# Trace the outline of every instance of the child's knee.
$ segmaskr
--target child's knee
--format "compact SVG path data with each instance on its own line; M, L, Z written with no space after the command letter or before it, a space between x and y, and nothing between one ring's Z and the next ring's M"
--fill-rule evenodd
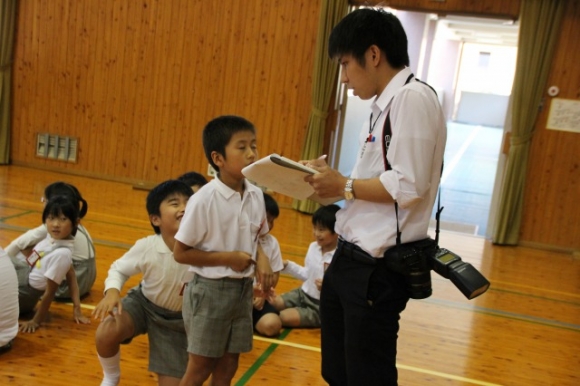
M95 339L97 345L104 344L117 344L127 339L131 338L134 331L134 327L132 322L129 318L113 317L110 316L100 323L96 331Z
M260 319L256 325L256 330L261 334L265 336L278 336L282 327L282 322L279 316L273 313L265 315Z

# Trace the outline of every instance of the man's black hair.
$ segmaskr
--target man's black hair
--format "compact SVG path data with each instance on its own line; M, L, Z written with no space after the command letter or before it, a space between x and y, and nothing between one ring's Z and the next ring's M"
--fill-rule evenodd
M88 203L84 200L79 191L74 185L61 181L57 181L47 186L44 191L44 196L46 200L50 200L54 196L65 196L70 198L74 202L72 203L77 203L77 210L79 214L79 219L83 219L88 210Z
M161 203L171 195L182 195L189 198L194 193L190 186L183 182L178 180L168 180L159 184L152 189L147 196L146 202L147 214L160 216L160 209ZM156 234L160 234L160 230L158 226L151 224Z
M177 178L179 180L185 183L190 186L198 185L200 187L204 185L208 182L206 178L201 174L194 171L192 171L183 174Z
M49 216L59 217L59 216L63 215L71 221L72 227L71 235L75 236L77 231L79 215L78 208L78 201L76 201L69 196L53 195L47 202L44 208L42 216L43 225Z
M402 25L396 16L382 9L363 8L354 11L346 16L335 26L330 35L329 40L328 53L331 59L336 59L343 55L352 55L361 66L365 67L365 53L371 45L376 45L386 56L388 62L392 68L397 69L409 66L408 43L406 34Z
M341 208L335 204L330 204L332 205L323 206L316 210L312 217L312 224L316 226L321 226L330 230L333 234L335 233L334 228L336 220L336 212Z
M209 122L208 122L203 131L203 146L206 157L211 166L219 173L219 168L214 163L210 154L215 151L225 157L225 148L235 133L246 131L250 131L255 134L255 128L253 124L244 118L237 116L227 115L215 118Z
M270 195L266 193L263 193L264 197L266 212L268 214L276 218L279 216L280 210L279 212L279 207L275 199Z

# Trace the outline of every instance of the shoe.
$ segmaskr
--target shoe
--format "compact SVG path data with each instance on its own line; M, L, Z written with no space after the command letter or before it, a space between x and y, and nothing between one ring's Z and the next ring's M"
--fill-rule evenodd
M11 340L5 345L1 347L0 348L0 354L2 354L8 352L12 347L13 340Z

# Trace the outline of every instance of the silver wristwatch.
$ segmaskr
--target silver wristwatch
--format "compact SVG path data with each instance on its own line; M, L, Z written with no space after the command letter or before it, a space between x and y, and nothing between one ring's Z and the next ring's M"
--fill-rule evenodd
M353 184L354 180L349 178L346 183L345 185L344 192L344 196L346 200L351 201L349 200L354 200Z

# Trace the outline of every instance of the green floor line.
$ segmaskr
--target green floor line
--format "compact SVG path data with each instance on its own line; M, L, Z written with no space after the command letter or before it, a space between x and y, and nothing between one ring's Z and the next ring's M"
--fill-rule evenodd
M241 386L245 385L256 372L268 358L275 350L278 346L278 344L271 344L264 352L254 363L235 384L235 386ZM291 331L291 329L284 329L278 338L278 340L284 340L288 335Z
M7 220L20 217L26 215L30 214L31 213L35 213L35 211L29 210L25 211L25 212L10 216L0 218L0 222L5 222L3 221Z

